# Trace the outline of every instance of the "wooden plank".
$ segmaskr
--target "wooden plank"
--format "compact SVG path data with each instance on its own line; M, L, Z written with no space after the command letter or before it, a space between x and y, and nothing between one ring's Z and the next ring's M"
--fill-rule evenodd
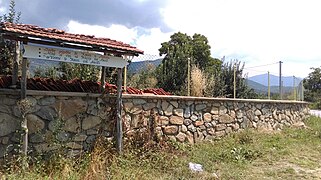
M128 64L126 60L121 57L111 56L94 52L92 51L76 50L65 48L59 48L46 46L36 45L24 45L25 53L24 51L23 57L33 59L39 59L56 61L74 63L91 65L111 67L122 68Z
M21 99L25 99L26 98L27 84L27 60L28 62L27 58L23 58L22 61L22 68L21 83Z
M101 92L104 92L105 88L106 76L106 67L102 67L101 70L101 77L100 81L101 85Z
M12 83L11 88L16 88L18 80L18 66L20 58L20 43L21 42L17 41L15 43L15 53L13 65L12 76Z
M117 101L116 99L117 106L116 104L117 110L117 117L116 130L117 128L116 135L116 147L119 154L122 154L122 150L123 146L122 137L123 136L122 127L121 111L122 105L122 70L123 69L119 68L117 70L117 77L118 75L117 84Z

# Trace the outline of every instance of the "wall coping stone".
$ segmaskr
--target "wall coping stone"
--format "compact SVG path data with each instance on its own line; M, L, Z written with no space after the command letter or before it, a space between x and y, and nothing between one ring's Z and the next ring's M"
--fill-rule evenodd
M127 94L123 94L122 97L124 99L139 99L137 98L146 99L156 99L173 100L194 101L219 101L240 102L244 102L265 103L271 103L292 104L308 104L308 102L303 101L283 100L279 100L257 99L245 99L223 98L216 98L204 97L182 96L177 96L171 95L173 96L163 95L147 95ZM78 97L102 97L102 94L98 93L93 93L73 92L69 92L49 91L27 90L27 95L40 96L57 96ZM0 95L20 95L20 89L0 89ZM103 97L116 98L116 95L105 94Z

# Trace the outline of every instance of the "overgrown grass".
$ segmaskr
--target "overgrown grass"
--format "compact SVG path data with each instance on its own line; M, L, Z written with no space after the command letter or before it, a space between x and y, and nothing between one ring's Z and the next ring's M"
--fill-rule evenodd
M13 161L0 171L0 177L3 179L140 179L215 179L215 174L221 179L321 179L321 118L311 117L305 123L309 128L301 129L289 128L282 131L265 133L252 130L245 130L241 132L230 135L220 140L209 142L200 143L192 146L187 144L159 142L161 143L134 141L127 141L122 157L112 149L113 144L107 142L103 139L97 141L93 152L89 154L85 154L78 158L65 158L61 155L57 154L52 156L45 161L43 157L32 160L28 169L22 170L19 166L18 161ZM188 167L188 162L198 163L203 165L204 173L199 173L192 172Z

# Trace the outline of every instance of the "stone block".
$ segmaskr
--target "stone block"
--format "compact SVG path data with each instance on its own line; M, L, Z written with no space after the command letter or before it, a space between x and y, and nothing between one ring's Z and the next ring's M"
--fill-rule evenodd
M219 120L220 123L231 123L235 121L235 119L234 119L230 116L226 114L222 114L224 115L220 115Z
M43 106L45 107L41 107L39 111L36 112L36 115L40 117L44 120L52 121L56 119L58 117L58 113L55 111L56 110L48 106Z
M40 131L43 129L44 129L45 123L42 119L37 116L33 114L28 114L26 117L27 120L28 134L32 134Z
M32 135L31 134L29 141L33 143L41 143L45 141L45 138L43 134L37 133Z
M5 136L11 133L16 132L14 131L20 128L20 119L14 117L4 113L0 113L0 137Z
M181 132L180 132L176 135L176 139L180 142L184 142L186 138L186 134Z
M63 130L68 131L66 132L70 132L77 133L79 130L80 132L80 122L78 121L76 117L72 117L68 119L64 122Z
M184 113L183 109L174 109L173 112L173 114L178 116L183 117L183 113L184 115L183 111Z
M217 124L215 128L216 128L216 131L220 131L226 129L226 125L224 124Z
M174 135L178 133L178 127L174 125L170 126L166 126L163 130L164 134L167 135Z
M190 118L191 114L191 111L189 106L187 106L184 111L184 118Z
M197 104L195 107L196 112L197 111L200 111L206 109L207 105L205 104Z
M78 134L74 136L73 139L75 142L82 142L86 140L87 139L87 135L83 134Z
M177 116L171 116L169 120L170 123L176 125L182 125L184 120L183 117Z
M56 101L56 102L54 106L55 110L60 113L62 118L64 119L68 119L77 114L82 112L86 112L87 108L87 102L83 100L80 98L76 98L74 99L62 100Z
M212 119L212 115L209 113L205 113L203 116L203 120L208 123L209 121L210 123Z
M45 97L38 100L38 104L44 106L53 105L56 101L55 97L49 96L50 97Z
M146 100L142 99L133 99L133 101L132 101L134 105L141 105L146 103Z
M91 115L87 117L88 118L83 119L82 124L82 128L83 130L87 130L92 128L98 125L102 122L101 118L96 116L91 116Z

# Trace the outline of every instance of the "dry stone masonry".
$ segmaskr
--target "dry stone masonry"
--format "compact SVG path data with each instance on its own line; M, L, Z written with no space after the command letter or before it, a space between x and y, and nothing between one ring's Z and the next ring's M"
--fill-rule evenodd
M251 128L271 130L279 130L286 126L302 121L308 116L308 108L306 103L286 101L248 100L219 99L215 98L204 98L169 96L154 96L124 95L122 113L124 136L129 136L136 132L143 130L149 130L154 136L175 141L191 143L196 143L203 140L209 140L219 138L229 133L238 131L241 129ZM115 131L115 98L111 97L107 97L101 98L100 95L76 94L63 94L56 93L50 96L48 92L27 97L31 105L27 112L26 117L28 121L29 147L31 153L46 153L53 150L62 149L66 150L70 155L74 155L84 150L89 150L92 146L98 135L112 139ZM0 94L0 158L12 152L20 142L21 135L20 131L21 113L17 104L19 100L19 95L7 92L4 94Z

